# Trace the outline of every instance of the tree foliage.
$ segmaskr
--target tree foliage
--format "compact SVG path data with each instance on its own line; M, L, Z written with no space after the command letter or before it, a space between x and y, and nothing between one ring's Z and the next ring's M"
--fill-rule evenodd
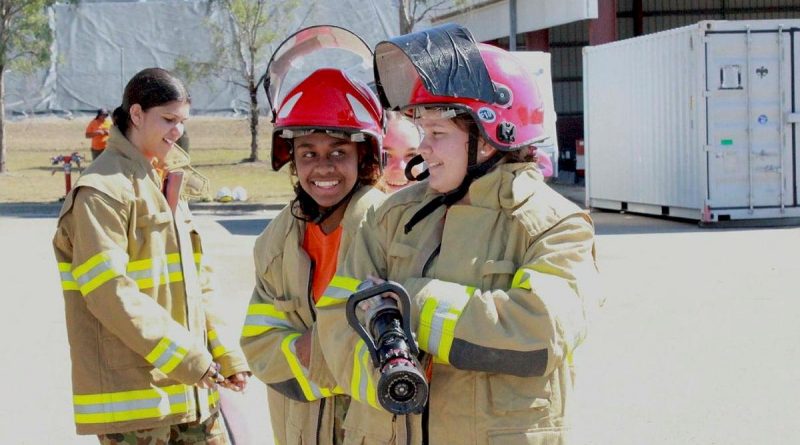
M5 97L4 76L7 71L12 69L25 73L29 73L49 62L50 58L50 48L53 38L52 30L49 25L49 8L57 1L53 0L0 0L0 174L7 170L6 164L7 150L5 139Z
M398 9L400 24L400 34L406 34L412 32L417 24L433 14L446 12L466 4L467 0L396 0L398 4Z
M277 39L287 35L290 27L295 25L294 12L300 4L299 0L213 0L209 2L208 18L205 23L210 33L212 50L209 58L201 60L185 55L177 59L174 70L190 84L209 77L215 77L223 79L247 90L249 99L251 142L250 162L259 160L258 143L258 125L259 115L257 94L262 82L264 65L268 58L267 50Z

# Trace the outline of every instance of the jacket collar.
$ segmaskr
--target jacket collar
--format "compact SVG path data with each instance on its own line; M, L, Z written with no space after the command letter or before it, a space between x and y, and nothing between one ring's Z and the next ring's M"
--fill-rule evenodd
M340 224L346 231L351 227L358 227L366 212L371 205L376 207L386 198L385 194L374 186L366 185L362 185L355 191L347 204L345 211ZM293 218L298 226L304 228L308 223L297 218ZM299 204L293 200L290 205L294 206L293 211L300 212Z
M353 195L350 200L342 220L341 225L346 228L351 226L357 227L369 207L375 205L385 198L385 194L373 186L362 185Z
M135 165L140 168L157 183L160 183L160 179L157 174L152 163L145 157L143 153L132 144L116 125L111 127L109 139L107 145L107 149L118 152L121 156L134 162Z
M499 165L484 176L473 182L469 190L469 197L471 205L485 208L504 209L515 209L530 199L543 184L543 177L531 163L505 163Z
M144 156L142 152L134 146L120 130L117 126L112 126L107 148L116 151L122 156L132 161L139 167L157 184L161 185L161 179L155 167L168 171L176 171L180 170L184 172L183 186L180 193L185 197L192 198L207 196L209 192L208 180L202 175L191 167L189 155L176 145L169 151L165 160L161 163L154 164Z

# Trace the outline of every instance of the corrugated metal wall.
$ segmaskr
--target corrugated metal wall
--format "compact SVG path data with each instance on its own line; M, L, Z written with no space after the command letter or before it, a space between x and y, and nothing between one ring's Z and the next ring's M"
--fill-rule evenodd
M643 20L642 26L644 35L688 25L704 20L730 20L800 18L800 0L642 0ZM581 48L589 44L588 29L588 22L584 21L556 27L550 29L550 44L552 56L555 106L559 116L577 116L583 112L582 95L582 71ZM618 32L618 39L634 37L634 0L617 0Z
M549 35L552 60L555 106L558 114L582 114L582 48L589 44L588 25L584 22L575 22L570 24L552 28Z

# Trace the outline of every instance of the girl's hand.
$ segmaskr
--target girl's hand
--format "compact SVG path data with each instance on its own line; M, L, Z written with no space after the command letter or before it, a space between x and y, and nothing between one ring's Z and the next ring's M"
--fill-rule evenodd
M226 379L219 373L220 365L213 361L204 375L201 379L196 385L197 386L204 389L209 389L214 387L215 385L223 383Z
M240 372L230 376L222 382L222 386L233 391L237 392L241 392L245 390L250 376L250 372Z

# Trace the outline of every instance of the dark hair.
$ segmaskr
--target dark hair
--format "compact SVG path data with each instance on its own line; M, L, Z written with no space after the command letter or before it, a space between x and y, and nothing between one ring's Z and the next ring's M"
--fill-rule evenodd
M104 108L100 108L99 110L98 108L95 118L96 119L102 116L108 116L109 114L108 110Z
M374 154L370 142L357 142L358 166L358 176L356 188L366 185L371 186L377 183L381 175L381 168L380 161ZM309 194L303 189L298 181L294 185L294 189L296 196L295 201L299 206L304 216L312 220L318 216L320 212L319 206ZM291 174L295 176L297 175L293 157L290 166Z
M190 98L185 87L181 81L170 72L161 68L147 68L137 73L126 85L123 96L122 105L114 110L112 117L114 125L118 127L123 134L127 135L131 121L129 111L132 105L139 104L143 111L175 101L190 102Z

